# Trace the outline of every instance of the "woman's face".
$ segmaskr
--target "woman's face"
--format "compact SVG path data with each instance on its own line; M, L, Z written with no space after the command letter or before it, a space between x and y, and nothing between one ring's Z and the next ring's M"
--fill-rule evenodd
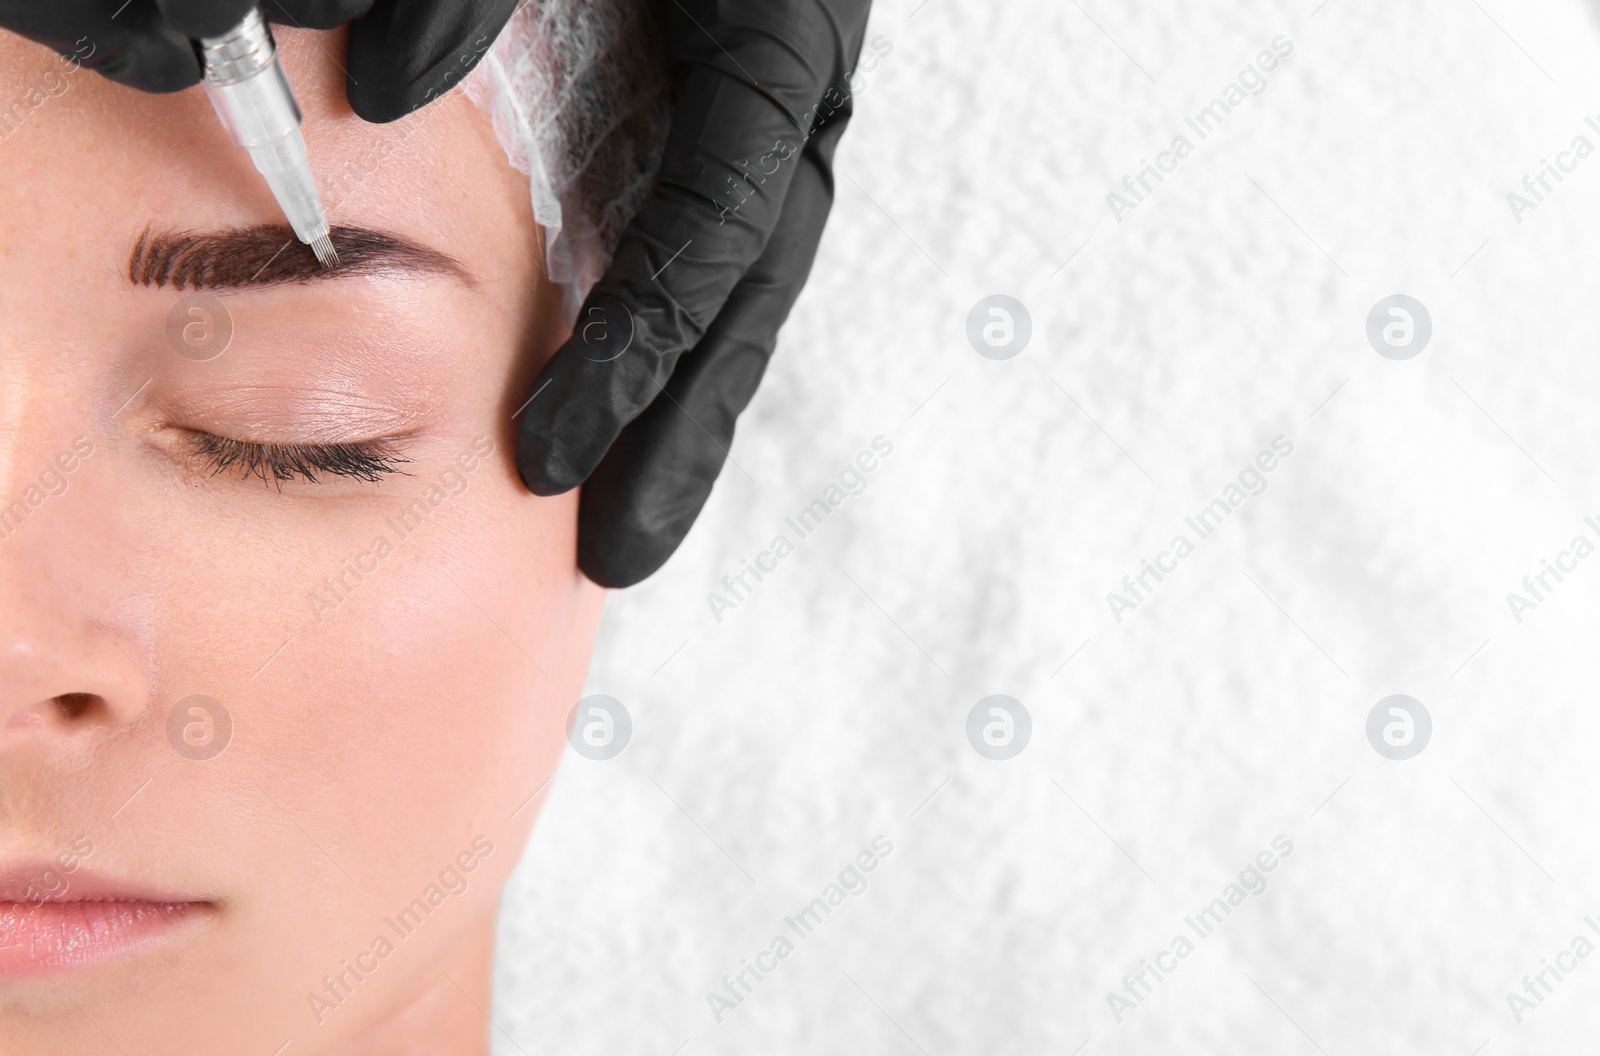
M575 569L576 494L536 499L515 476L513 423L539 365L564 335L554 288L543 280L525 178L510 169L483 116L458 92L393 125L367 126L344 103L343 36L279 31L280 52L305 114L304 135L348 270L319 278L309 250L288 238L282 216L246 155L229 142L200 90L151 97L113 85L35 45L0 33L0 343L0 1051L98 1053L299 1053L422 1045L448 1020L486 1035L488 951L498 893L517 859L563 745L566 712L581 690L602 597Z

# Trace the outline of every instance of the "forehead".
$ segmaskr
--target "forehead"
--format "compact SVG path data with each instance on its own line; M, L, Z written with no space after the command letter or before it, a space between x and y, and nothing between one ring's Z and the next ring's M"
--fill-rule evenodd
M173 228L206 229L283 221L276 204L245 153L232 145L200 88L158 97L121 87L28 41L0 31L0 181L23 207L0 210L0 241L7 249L0 266L11 282L19 269L37 275L94 267L124 268L138 232L153 220ZM280 53L305 118L302 130L331 221L394 232L459 258L481 277L531 279L537 244L525 178L509 166L484 114L458 91L405 119L383 126L370 125L352 114L344 97L343 34L277 29Z

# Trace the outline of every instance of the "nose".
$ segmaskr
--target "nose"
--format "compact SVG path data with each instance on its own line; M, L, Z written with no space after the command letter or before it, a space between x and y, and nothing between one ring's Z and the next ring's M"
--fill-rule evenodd
M116 571L122 556L108 535L104 504L96 517L90 495L50 495L37 508L27 504L31 494L9 475L0 478L0 665L0 745L27 730L65 733L92 727L119 727L131 723L150 706L152 693L149 671L117 598L126 591ZM77 480L73 486L89 491L89 480Z

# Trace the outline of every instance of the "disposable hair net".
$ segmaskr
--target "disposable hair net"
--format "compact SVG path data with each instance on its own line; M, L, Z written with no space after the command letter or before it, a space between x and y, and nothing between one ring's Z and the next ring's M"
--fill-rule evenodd
M524 0L487 54L463 84L470 98L491 115L495 132L514 167L529 176L534 217L545 231L545 259L550 278L563 286L567 320L573 321L586 294L602 274L622 232L649 192L671 117L666 65L644 5L636 0Z

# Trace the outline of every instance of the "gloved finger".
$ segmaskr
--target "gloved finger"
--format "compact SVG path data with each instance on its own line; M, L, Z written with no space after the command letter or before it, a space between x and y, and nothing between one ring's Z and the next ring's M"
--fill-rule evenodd
M740 5L706 0L673 0L666 19L681 77L675 93L675 114L654 192L624 234L611 266L585 302L584 322L595 310L611 319L607 327L581 326L538 376L519 434L519 472L531 491L545 496L568 490L587 478L623 427L656 398L682 352L698 341L732 289L762 252L779 215L805 137L849 117L849 97L843 79L858 55L865 27L866 0L811 0Z
M625 231L608 270L587 297L576 331L536 377L531 401L524 407L517 458L522 479L538 495L559 494L586 480L624 426L660 393L681 353L700 339L730 292L761 253L776 223L800 153L798 136L786 113L766 96L708 66L691 66L678 89L677 107L655 187Z
M405 116L460 83L486 53L514 11L517 0L383 0L351 25L348 49L348 96L352 109L367 122L387 123Z
M266 0L258 4L253 0L155 0L166 22L173 29L192 38L221 36L238 24L252 7L259 6L267 22L299 28L322 30L335 28L365 14L374 0Z
M0 4L0 26L57 51L66 58L124 85L151 92L172 92L190 87L199 82L201 72L198 60L187 37L167 26L154 0L76 0L72 2L42 4L34 0L3 0Z
M336 28L364 15L371 7L374 0L267 0L260 5L263 14L269 22L303 29L324 30Z
M245 16L255 5L254 0L155 0L166 27L189 38L215 37L223 35L243 20Z
M580 501L579 566L587 576L602 587L628 587L652 575L680 545L707 500L732 443L737 418L753 396L774 350L777 335L809 274L832 199L832 182L827 160L832 145L805 154L788 192L780 221L761 256L740 281L697 346L680 359L662 395L623 429L583 488Z
M855 64L864 34L869 0L767 0L761 3L731 3L726 0L666 0L661 6L666 36L671 43L669 58L676 64L705 64L764 93L789 114L796 129L809 129L819 112L818 104L830 89L843 89L843 77Z

